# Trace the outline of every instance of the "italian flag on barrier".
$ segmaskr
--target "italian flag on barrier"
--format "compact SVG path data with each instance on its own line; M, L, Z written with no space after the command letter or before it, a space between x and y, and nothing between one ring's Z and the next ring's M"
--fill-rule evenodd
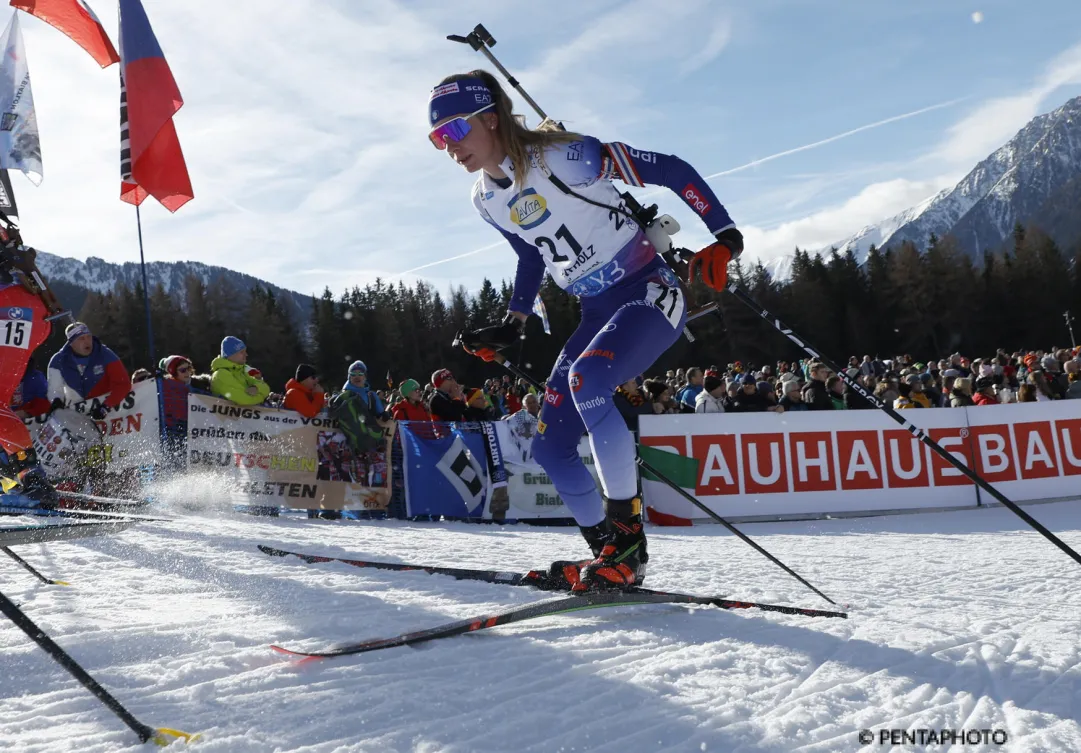
M661 504L666 509L694 511L699 516L703 515L668 486L642 468L641 477L644 499L651 504L647 507L648 520L653 524L668 526L687 526L692 525L690 518L660 512L652 505ZM694 495L699 475L699 461L692 457L686 457L672 452L643 445L638 445L639 456L654 468L689 493Z

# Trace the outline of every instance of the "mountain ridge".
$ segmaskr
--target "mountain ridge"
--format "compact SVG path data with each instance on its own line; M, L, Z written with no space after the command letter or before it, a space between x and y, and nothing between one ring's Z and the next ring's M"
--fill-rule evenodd
M214 282L223 280L241 292L246 292L256 286L271 290L294 322L299 325L307 325L312 310L311 297L276 285L250 275L219 266L191 261L166 262L154 261L146 263L148 285L152 292L160 283L167 294L183 297L185 281L192 275L208 287ZM88 292L105 293L113 291L121 283L132 289L143 283L140 265L135 262L112 263L97 257L90 257L83 261L69 257L63 257L39 250L37 257L38 268L50 285L59 282ZM64 302L77 313L83 301Z
M1069 224L1068 212L1044 210L1056 202L1056 193L1076 190L1072 183L1081 171L1081 97L1075 97L1053 111L1036 116L1006 143L977 164L961 181L903 212L866 227L854 234L819 251L835 248L842 252L852 250L862 262L872 244L879 248L895 247L908 240L923 249L932 233L940 237L950 234L957 239L960 249L980 264L985 250L997 250L1009 237L1015 224L1037 221L1050 236L1075 237L1073 231L1058 232Z

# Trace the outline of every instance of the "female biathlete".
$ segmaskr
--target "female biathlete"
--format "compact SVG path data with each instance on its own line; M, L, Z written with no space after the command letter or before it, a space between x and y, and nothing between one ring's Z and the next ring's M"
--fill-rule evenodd
M725 288L727 263L743 250L742 235L708 185L691 166L674 156L636 150L620 142L603 143L593 137L556 130L528 130L515 119L509 97L492 74L479 70L446 77L430 94L429 119L431 141L470 173L480 172L471 196L478 213L505 236L519 257L509 313L502 323L466 333L461 339L471 353L490 361L495 351L517 342L547 269L559 286L581 300L582 320L556 362L548 382L533 452L577 522L595 558L579 563L556 562L551 576L567 579L574 590L619 589L642 583L648 558L636 472L634 440L612 400L618 385L646 371L680 336L687 316L686 301L676 277L626 210L612 179L640 187L647 183L670 187L699 215L717 240L694 256L689 273L700 267L703 280L717 291ZM587 431L604 492L603 500L576 449L583 431Z

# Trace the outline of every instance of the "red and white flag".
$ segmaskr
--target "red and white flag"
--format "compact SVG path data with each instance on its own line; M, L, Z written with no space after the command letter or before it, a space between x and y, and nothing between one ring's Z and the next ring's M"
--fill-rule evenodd
M119 61L120 57L100 22L85 0L10 0L10 5L38 18L65 34L89 53L103 69Z

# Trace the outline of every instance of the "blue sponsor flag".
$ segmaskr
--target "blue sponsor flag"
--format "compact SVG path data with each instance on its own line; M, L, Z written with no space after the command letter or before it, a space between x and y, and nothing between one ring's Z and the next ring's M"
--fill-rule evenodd
M534 314L540 317L545 333L551 335L550 324L543 301L538 293L534 302L532 310Z
M463 431L455 424L418 422L414 425L404 422L398 424L404 455L403 463L408 516L425 515L439 515L462 518L482 518L488 494L488 478L486 445L487 441L485 434L477 431Z

